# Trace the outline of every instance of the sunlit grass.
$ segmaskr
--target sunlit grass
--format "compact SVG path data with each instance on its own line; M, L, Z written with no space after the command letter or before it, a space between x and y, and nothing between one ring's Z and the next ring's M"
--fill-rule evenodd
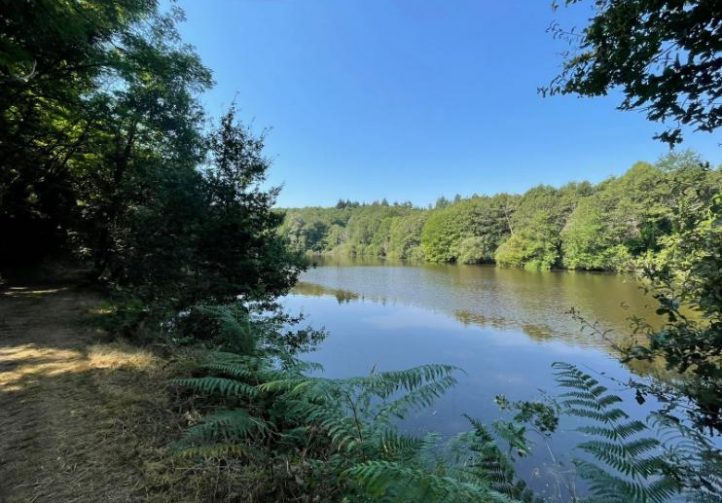
M84 351L49 347L26 344L0 347L0 391L6 392L19 391L43 378L82 373L96 370L125 368L142 371L152 369L155 364L155 359L149 352L120 343L94 344Z
M157 362L157 358L147 351L121 343L113 343L111 344L96 344L88 348L87 357L87 361L91 368L97 368L114 369L123 367L138 370L146 370L151 369Z

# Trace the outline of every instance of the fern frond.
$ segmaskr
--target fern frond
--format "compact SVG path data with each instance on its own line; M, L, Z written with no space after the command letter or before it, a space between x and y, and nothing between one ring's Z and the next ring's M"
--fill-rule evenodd
M424 383L415 388L410 390L400 398L384 405L379 408L375 418L380 419L385 419L391 416L399 418L404 418L409 411L415 409L421 409L429 406L449 389L455 385L457 381L453 376L447 375L443 375L433 382Z
M514 423L503 421L494 421L492 425L496 434L510 446L510 448L518 452L520 456L526 456L529 452L529 447L526 438L526 427L522 425L515 425Z
M650 422L657 430L659 437L664 439L665 449L665 458L672 467L672 475L684 484L685 497L691 502L700 503L722 503L722 457L718 447L713 444L711 440L702 433L685 424L677 418L661 413L653 413L650 417Z
M281 378L262 383L258 387L259 390L266 393L276 393L289 392L300 386L304 381L294 377L288 377L286 378Z
M448 503L475 501L494 503L512 503L514 500L492 490L485 485L459 481L453 478L434 475L424 470L411 467L401 463L382 461L371 461L353 466L344 473L363 489L369 496L391 502L406 503L410 501L430 501Z
M255 387L234 379L212 376L204 376L206 377L174 379L170 383L175 385L191 389L198 392L210 395L219 395L225 397L235 397L252 398L257 396L258 391Z
M257 371L245 365L231 362L226 363L224 362L210 362L202 365L201 368L219 374L238 379L242 379L251 380L257 378Z
M434 364L428 364L400 371L390 371L374 373L369 376L351 378L343 381L348 387L358 387L372 394L382 398L386 398L397 392L402 391L410 392L428 383L440 381L461 369L452 365Z
M648 483L623 479L613 475L595 464L577 460L576 464L579 475L589 482L590 488L594 496L588 500L592 502L607 503L663 503L679 492L678 486L666 479L662 479Z
M612 440L618 438L625 439L633 435L641 432L647 430L647 426L640 421L635 420L627 423L616 428L611 428L599 426L582 426L576 429L578 431L590 435L601 436Z
M572 406L562 401L562 405L568 406L564 410L569 414L578 417L592 419L598 422L605 423L614 423L622 419L628 418L628 415L620 409L616 408L609 410L601 410L594 408L585 408Z
M664 465L658 457L642 458L640 456L658 448L660 443L655 439L649 438L642 438L626 444L607 441L593 441L581 443L577 447L620 472L628 476L636 476L645 478L660 473L660 467Z
M178 446L181 450L186 446L190 446L197 442L208 442L223 439L227 441L244 439L254 434L264 435L269 429L267 422L260 418L252 416L244 409L234 409L220 412L207 417L203 422L188 429Z
M319 424L327 432L332 443L338 450L343 451L350 452L361 445L364 440L363 430L360 425L351 418L347 417L328 417Z
M568 414L597 423L580 426L577 431L596 438L582 443L576 447L592 456L599 464L586 460L575 460L579 475L589 482L593 497L589 501L609 503L661 503L680 491L681 487L667 459L663 456L661 443L656 438L641 435L649 433L648 427L639 420L626 421L630 417L616 405L623 400L610 392L595 379L570 364L555 363L557 382L568 391L561 395L561 402Z
M421 452L428 453L428 448L433 437L434 441L434 446L436 446L436 436L422 439L406 435L401 434L394 428L388 428L381 431L378 435L379 445L382 453L389 458L402 458L407 459L414 455L418 455Z
M514 464L500 449L493 436L481 422L465 415L473 427L473 431L460 434L457 441L466 446L468 450L466 463L461 467L459 476L464 480L481 481L495 491L515 501L526 503L542 503L542 499L536 498L523 480L517 479Z

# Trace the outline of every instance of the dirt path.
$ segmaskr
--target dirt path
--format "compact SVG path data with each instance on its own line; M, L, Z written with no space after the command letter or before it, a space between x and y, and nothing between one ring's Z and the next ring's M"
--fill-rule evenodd
M162 389L152 378L158 371L158 361L149 353L127 345L103 342L104 335L83 322L89 311L99 305L100 300L95 294L71 288L45 287L15 287L0 291L0 502L138 501L148 499L147 463L168 433L157 428L172 428L174 424L162 423L163 406L168 402Z

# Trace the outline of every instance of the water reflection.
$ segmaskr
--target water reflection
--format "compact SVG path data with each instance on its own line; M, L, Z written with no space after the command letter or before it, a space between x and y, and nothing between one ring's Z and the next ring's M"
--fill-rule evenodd
M359 294L347 290L330 288L325 287L317 284L302 281L297 283L293 290L293 293L308 296L334 296L340 305L346 303L356 300L364 300Z
M448 363L464 369L457 386L428 409L408 419L405 428L417 433L435 431L445 435L468 429L465 413L489 423L500 416L493 396L503 394L514 400L539 399L540 390L555 391L555 384L551 364L556 361L569 362L596 376L631 404L635 404L633 393L623 390L608 377L624 383L633 374L644 376L658 373L658 369L648 364L625 367L615 358L608 342L591 331L582 331L579 324L567 313L572 305L591 320L596 320L619 341L627 340L631 334L629 316L633 314L654 320L653 299L647 298L632 279L614 275L555 272L537 273L480 266L430 265L411 266L378 262L358 261L354 263L332 262L309 270L284 302L290 311L303 311L312 325L325 327L331 334L308 359L321 363L328 377L347 377L366 374L372 369L395 370L430 363ZM572 431L576 425L567 418L554 438L558 457L565 457L580 439ZM524 460L519 466L528 481L545 469L543 456ZM630 411L635 417L644 418L653 405L650 401L642 407L633 405Z
M335 261L325 265L317 258L319 267L309 269L293 293L313 296L332 295L340 302L361 301L410 305L449 314L465 325L472 324L502 329L509 328L520 329L532 338L546 339L557 338L576 344L607 348L607 342L591 331L581 331L579 323L568 314L572 306L591 322L596 322L620 342L626 341L632 332L631 315L641 316L654 323L658 319L653 308L654 300L644 294L635 278L609 274L562 272L532 272L487 266L433 265L407 266L378 261Z

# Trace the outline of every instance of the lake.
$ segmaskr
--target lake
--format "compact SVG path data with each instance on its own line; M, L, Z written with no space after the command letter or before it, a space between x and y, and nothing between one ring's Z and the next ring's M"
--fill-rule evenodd
M501 416L493 398L501 393L511 400L537 399L545 391L556 393L552 363L560 360L576 365L625 398L630 413L644 419L653 404L637 405L630 393L612 379L624 382L631 377L651 379L659 370L649 365L624 366L616 360L609 341L589 330L582 330L581 324L568 313L573 306L590 322L597 322L616 342L628 341L632 330L630 318L633 314L655 321L655 302L632 276L561 271L536 272L481 266L449 265L408 265L371 261L316 259L317 266L309 269L283 304L293 313L303 312L311 326L327 328L329 335L307 359L323 364L327 377L344 377L367 374L372 370L395 370L428 363L448 363L462 368L456 387L436 402L435 406L408 419L403 428L420 433L431 430L447 435L470 429L464 413L489 423ZM535 455L519 464L521 474L539 490L555 493L545 446L538 444ZM571 448L579 439L573 419L565 418L552 442L556 457L569 459Z

